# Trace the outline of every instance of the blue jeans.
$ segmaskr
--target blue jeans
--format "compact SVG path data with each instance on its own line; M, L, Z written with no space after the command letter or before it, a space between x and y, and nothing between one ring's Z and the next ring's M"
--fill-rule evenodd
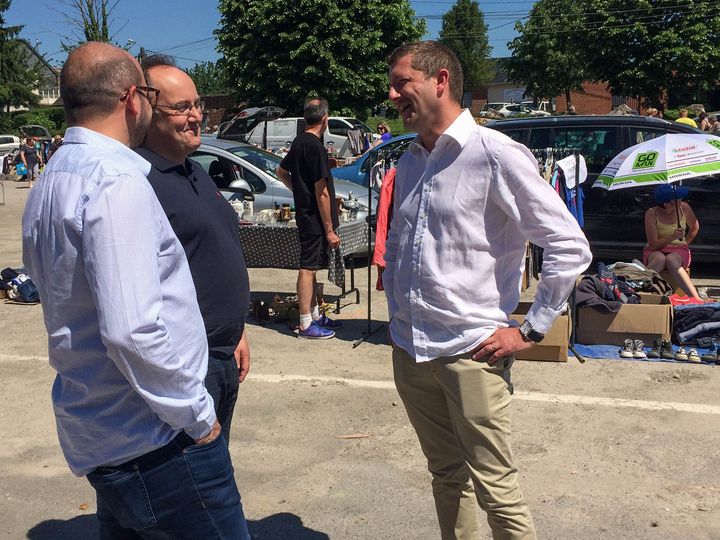
M208 370L205 379L205 385L208 392L212 397L217 418L221 426L223 435L227 445L230 441L230 430L233 413L239 390L239 374L236 360L232 354L228 355L211 351L209 355Z
M97 515L100 526L100 537L104 540L148 539L153 540L229 539L250 540L227 446L222 435L210 444L199 446L185 433L181 433L167 445L119 466L97 468L86 476L95 489L97 496Z

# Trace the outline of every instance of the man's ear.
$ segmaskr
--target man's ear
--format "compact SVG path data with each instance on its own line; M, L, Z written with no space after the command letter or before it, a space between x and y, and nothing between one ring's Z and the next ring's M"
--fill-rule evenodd
M126 112L132 114L137 117L141 114L141 106L140 99L144 99L140 96L136 99L137 88L132 87L123 103L124 103Z
M438 72L436 76L436 80L437 98L441 97L444 93L449 92L449 71L445 68L441 68Z

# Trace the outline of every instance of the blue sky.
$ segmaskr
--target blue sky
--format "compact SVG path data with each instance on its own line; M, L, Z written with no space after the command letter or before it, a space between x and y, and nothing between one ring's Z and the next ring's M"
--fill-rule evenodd
M220 18L216 0L119 0L113 15L116 43L125 44L132 40L131 52L137 55L140 45L151 51L174 55L180 67L190 67L200 61L214 60L218 58L212 32L218 25ZM35 45L54 64L60 64L65 56L59 48L62 37L70 34L70 29L63 16L56 10L64 8L62 2L41 0L32 4L19 0L14 0L6 15L7 25L26 25L20 35ZM515 36L514 21L527 15L535 1L480 1L480 6L485 14L489 30L490 44L493 48L493 56L508 56L506 43ZM456 0L410 0L417 15L426 19L428 31L426 38L436 38L441 26L441 19Z

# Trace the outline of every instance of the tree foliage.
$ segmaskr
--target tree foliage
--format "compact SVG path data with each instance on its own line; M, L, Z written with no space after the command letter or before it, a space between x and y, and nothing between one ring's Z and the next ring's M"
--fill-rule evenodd
M4 13L10 8L11 0L0 0L0 121L3 125L7 125L8 121L7 115L12 107L28 106L39 102L39 97L31 91L37 87L38 74L28 59L29 50L16 39L23 26L5 26Z
M571 0L539 0L533 7L526 22L518 22L515 27L519 35L507 45L513 56L503 63L511 80L525 83L527 97L552 97L562 94L566 96L567 106L571 106L570 95L571 90L582 90L582 82L593 78L593 74L588 67L587 54L582 45L587 39L585 27L585 1Z
M688 88L694 88L696 97L701 91L716 86L720 75L720 9L717 2L685 0L595 0L589 3L586 26L591 39L586 40L588 60L596 66L603 80L608 80L614 93L645 97L650 105L662 106L666 95L685 93Z
M65 6L65 10L57 10L63 15L71 34L62 37L61 46L65 51L69 51L81 44L90 41L109 43L114 43L114 39L118 32L123 29L125 25L111 34L112 14L120 0L116 0L112 3L108 0L61 0Z
M442 28L439 34L439 41L448 46L456 55L463 69L465 91L490 83L494 75L494 68L490 58L491 48L489 44L484 16L476 0L458 0L442 19Z
M186 70L188 74L193 80L200 95L221 94L228 92L229 87L227 74L221 61L215 63L209 61L196 64L191 68Z
M304 101L309 95L316 94L328 98L332 110L363 116L388 93L386 56L398 45L421 38L425 29L424 21L413 19L414 13L407 0L297 0L293 2L278 2L274 0L220 0L221 27L215 32L219 40L219 51L224 55L233 93L254 105L274 104L296 114L301 113Z

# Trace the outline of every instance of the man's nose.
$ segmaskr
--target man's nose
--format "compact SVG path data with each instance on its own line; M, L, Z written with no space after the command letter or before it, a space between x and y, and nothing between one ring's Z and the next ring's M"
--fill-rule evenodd
M394 100L398 98L400 95L395 89L393 86L390 86L388 96L390 100Z

